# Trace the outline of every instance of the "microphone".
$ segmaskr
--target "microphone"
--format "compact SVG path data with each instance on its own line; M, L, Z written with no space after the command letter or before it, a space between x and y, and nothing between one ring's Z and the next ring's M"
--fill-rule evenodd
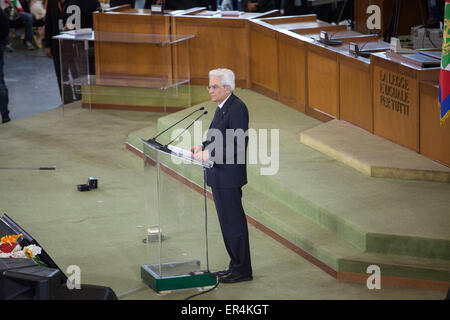
M363 52L362 49L372 40L368 40L361 46L358 45L358 44L351 42L350 41L349 48L349 53L352 54L366 58L369 58L371 54L369 53L371 52ZM381 34L381 30L380 32L371 33L378 36Z
M200 118L208 113L208 111L206 111L203 113L195 119L179 134L171 141L162 147L166 150L168 150L167 146L169 145L176 140L186 131L193 125L195 121L196 121Z
M157 136L158 137L169 130L182 121L189 117L193 114L199 111L204 110L204 107L198 108L200 109L195 110L180 120L171 125L167 128L161 132L156 135L156 136L147 140L147 142L151 142L158 145L160 148L163 145L156 141Z
M333 40L330 38L329 37L327 32L325 31L320 31L320 37L319 42L320 42L326 45L332 45L330 46L338 45L342 44L342 41L338 40ZM335 33L337 33L336 31Z
M370 53L368 52L363 52L361 51L362 49L368 42L364 43L360 48L358 44L351 42L350 41L349 48L349 53L354 55L359 56L366 58L368 58L370 57Z

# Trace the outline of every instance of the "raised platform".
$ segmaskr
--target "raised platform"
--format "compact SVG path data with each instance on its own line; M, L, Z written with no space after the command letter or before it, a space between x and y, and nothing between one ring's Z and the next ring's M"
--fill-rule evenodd
M300 133L300 141L305 144L365 174L373 177L445 182L450 182L450 168L444 165L438 163L424 156L381 137L372 134L364 130L354 126L344 121L336 120L332 120Z
M167 112L175 112L186 108L189 104L189 99L192 106L206 100L209 96L207 91L204 86L190 85L182 85L165 89L154 89L134 87L119 87L100 85L82 86L83 97L82 101L83 107L89 108L89 103L93 109L107 109L137 111L164 112L164 104Z
M257 130L267 130L269 138L272 129L279 130L279 157L277 173L273 175L261 175L261 169L269 166L260 164L248 164L248 185L244 187L243 202L249 222L309 260L337 279L366 283L367 278L367 267L374 264L380 266L382 281L386 284L442 290L446 290L450 285L450 184L438 182L402 180L385 178L374 178L353 169L329 156L298 142L298 135L323 124L278 102L246 89L236 90L236 94L246 103L250 114L250 127ZM192 110L188 109L159 118L157 128L144 128L128 135L127 148L139 155L142 148L138 138L148 138L173 123ZM201 185L202 171L188 175L183 172L173 172L190 185ZM202 122L202 131L207 130L216 106L213 102L201 103L209 112ZM170 141L171 133L175 128L160 138L162 143ZM195 142L185 139L181 146L186 147ZM354 145L353 139L348 139L347 144ZM194 137L194 129L189 132ZM169 161L167 167L172 167Z

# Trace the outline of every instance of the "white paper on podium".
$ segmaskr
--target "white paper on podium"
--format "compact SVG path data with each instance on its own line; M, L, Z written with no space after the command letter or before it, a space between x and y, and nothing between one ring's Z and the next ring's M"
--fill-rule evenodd
M168 145L167 148L173 152L175 154L184 158L190 159L194 159L194 157L193 153L188 150L171 145Z
M92 28L84 28L82 29L76 29L67 31L63 31L62 33L67 34L74 36L76 36L90 34L92 33Z
M209 168L213 167L213 163L211 160L207 160L203 162L198 160L194 158L194 154L188 150L171 145L166 146L173 154L186 160L188 160L194 163L200 164Z

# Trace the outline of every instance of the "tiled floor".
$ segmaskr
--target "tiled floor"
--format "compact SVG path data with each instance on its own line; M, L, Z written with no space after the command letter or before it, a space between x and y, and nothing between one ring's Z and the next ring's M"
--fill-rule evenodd
M12 45L15 50L14 52L5 52L4 63L4 68L5 80L9 93L9 104L10 116L12 120L27 116L57 107L61 104L61 101L52 59L46 56L44 49L38 49L31 51L25 49L20 39L12 39Z

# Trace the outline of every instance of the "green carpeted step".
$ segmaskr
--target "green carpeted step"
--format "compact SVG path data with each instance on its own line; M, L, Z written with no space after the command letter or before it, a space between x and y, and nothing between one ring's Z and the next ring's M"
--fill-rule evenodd
M191 85L190 88L186 85L182 85L178 87L170 88L165 90L144 88L113 87L109 86L95 85L88 88L83 87L83 102L87 103L113 105L134 106L163 106L165 101L167 107L188 107L190 97L191 101L191 105L195 105L203 101L208 100L209 96L207 91L204 86Z
M342 239L336 234L322 227L311 220L301 216L280 202L249 187L244 187L243 202L246 213L324 263L339 272L347 272L366 273L368 265L378 265L383 275L419 279L442 281L450 281L450 261L445 260L381 254L364 252Z

